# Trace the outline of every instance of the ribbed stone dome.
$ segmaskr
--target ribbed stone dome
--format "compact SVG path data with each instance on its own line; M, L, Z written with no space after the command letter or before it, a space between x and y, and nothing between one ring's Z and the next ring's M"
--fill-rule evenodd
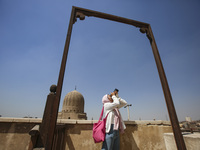
M62 109L62 112L67 112L80 113L84 113L84 99L83 95L79 92L75 90L70 92L65 96Z

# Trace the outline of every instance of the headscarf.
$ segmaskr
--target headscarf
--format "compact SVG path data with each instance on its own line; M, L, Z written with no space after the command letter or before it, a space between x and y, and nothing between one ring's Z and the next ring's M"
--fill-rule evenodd
M102 101L103 104L110 102L110 101L107 96L107 94L103 96Z
M122 123L122 118L120 112L116 107L114 110L115 115L114 120L114 130L118 130L119 129L121 133L124 133L124 127Z

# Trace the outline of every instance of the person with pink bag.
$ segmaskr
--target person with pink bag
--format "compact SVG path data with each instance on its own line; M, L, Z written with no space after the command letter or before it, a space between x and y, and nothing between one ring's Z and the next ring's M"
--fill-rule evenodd
M119 97L118 96L119 89L115 89L110 95L108 94L104 95L102 99L102 102L104 106L104 113L107 117L105 131L106 129L105 139L102 145L102 150L119 150L120 148L120 139L119 132L124 133L124 130L126 127L120 114L119 109L127 104L127 102ZM108 117L107 115L108 113Z

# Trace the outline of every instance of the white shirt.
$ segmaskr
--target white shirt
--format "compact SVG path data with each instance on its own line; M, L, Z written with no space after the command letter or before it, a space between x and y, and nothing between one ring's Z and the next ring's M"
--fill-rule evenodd
M118 98L114 95L112 96L113 102L111 103L105 103L104 106L104 111L105 117L109 111L110 113L108 115L106 123L106 132L107 134L110 130L111 126L111 124L114 124L114 119L115 115L113 109L117 108L119 109L127 104L127 103L124 99ZM124 127L124 129L126 128L124 124L122 117L121 120Z

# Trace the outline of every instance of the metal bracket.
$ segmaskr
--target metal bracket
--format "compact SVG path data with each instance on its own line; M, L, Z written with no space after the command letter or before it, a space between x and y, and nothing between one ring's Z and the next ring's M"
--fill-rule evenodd
M145 32L146 34L146 35L150 42L152 42L153 39L152 38L150 34L148 29L146 28L140 28L140 32L144 34Z
M85 15L84 14L80 12L76 12L76 14L74 20L74 24L77 20L78 17L80 20L84 20L85 19Z

